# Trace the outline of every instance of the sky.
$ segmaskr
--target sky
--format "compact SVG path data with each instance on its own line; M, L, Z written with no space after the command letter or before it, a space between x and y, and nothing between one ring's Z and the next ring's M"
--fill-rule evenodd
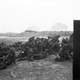
M74 7L74 9L77 11L73 14L73 4L73 3L77 3L80 4L76 1L70 0L0 0L0 33L11 32L22 32L26 30L30 30L43 31L58 30L71 30L72 32L73 28L73 20L74 18L78 19L77 18L76 16L72 17L75 14L79 16L77 17L80 17L79 14L80 14L80 13L76 13L79 10L76 10L76 7Z

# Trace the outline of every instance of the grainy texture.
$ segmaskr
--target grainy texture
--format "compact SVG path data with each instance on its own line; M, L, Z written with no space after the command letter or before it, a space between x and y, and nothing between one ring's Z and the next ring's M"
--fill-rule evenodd
M63 62L53 63L49 61L41 60L39 61L30 62L24 61L20 62L15 65L11 66L7 69L3 70L0 71L0 80L72 80L72 63L70 62Z

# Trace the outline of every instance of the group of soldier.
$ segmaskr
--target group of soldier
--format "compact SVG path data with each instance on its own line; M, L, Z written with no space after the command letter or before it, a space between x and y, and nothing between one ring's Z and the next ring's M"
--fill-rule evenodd
M73 52L71 45L69 45L69 40L67 38L62 40L62 43L59 42L59 37L61 36L56 36L54 37L40 38L39 37L35 38L36 37L32 37L28 40L29 41L24 44L24 49L23 47L24 51L24 52L20 54L22 56L20 57L25 57L26 55L26 59L30 60L33 61L31 60L43 59L49 56L50 55L54 55L59 56L57 57L63 60L67 59L72 58L72 50Z

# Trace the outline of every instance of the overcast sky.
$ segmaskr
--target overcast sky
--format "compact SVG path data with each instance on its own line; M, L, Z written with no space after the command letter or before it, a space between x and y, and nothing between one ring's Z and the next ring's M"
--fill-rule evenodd
M76 2L72 0L0 0L0 33L3 32L22 32L28 29L29 30L38 30L36 31L49 30L47 31L52 30L73 30L73 16L75 13L73 14L73 8L72 10L73 4L74 3ZM77 13L78 14L76 15L80 15L80 13ZM77 11L75 7L74 9ZM76 17L76 16L74 17L75 19ZM78 1L77 3L79 4Z

